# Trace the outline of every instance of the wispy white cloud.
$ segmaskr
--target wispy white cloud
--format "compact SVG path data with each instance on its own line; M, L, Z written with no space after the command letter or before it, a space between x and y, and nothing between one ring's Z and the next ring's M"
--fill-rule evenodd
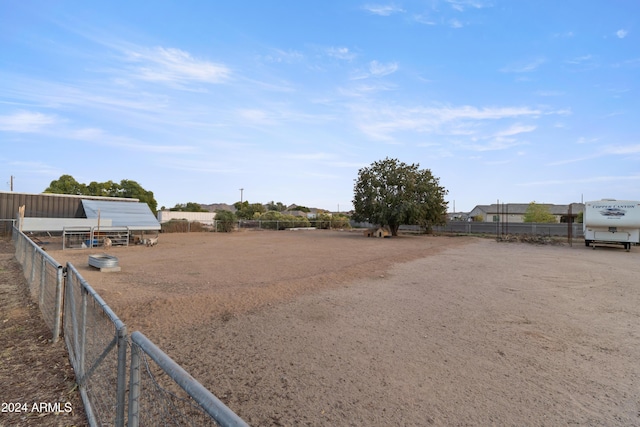
M54 124L58 122L57 116L43 114L38 112L25 111L22 111L7 115L0 116L0 131L5 131L25 133L31 133L40 131L44 127Z
M519 183L515 185L522 186L540 186L576 184L595 183L630 181L640 181L640 175L619 176L611 175L605 175L601 176L591 176L582 178L554 180L538 181Z
M546 97L552 97L561 96L565 95L565 92L556 90L539 90L535 92L536 95Z
M351 60L355 59L356 55L354 52L350 51L350 49L346 47L330 47L326 49L327 55L331 57L338 58L338 59L351 61Z
M395 62L392 62L384 64L374 60L369 63L369 70L372 76L380 77L385 76L393 73L397 71L399 65Z
M549 163L548 166L557 166L586 161L608 156L627 156L640 154L640 144L632 144L630 145L611 145L603 147L598 151L586 155L568 159L561 160ZM577 143L582 144L595 142L599 139L595 138L590 140L580 141L584 138L580 138Z
M449 25L450 27L455 29L462 28L463 26L462 22L456 19L453 19L449 21Z
M132 77L148 81L181 84L191 82L214 83L222 83L230 77L231 71L227 66L200 59L196 59L188 52L175 48L154 47L156 48L140 48L125 52L127 62L134 64Z
M480 9L493 6L493 3L488 1L474 0L446 0L450 5L453 9L462 12L470 8Z
M414 21L419 23L421 24L428 25L432 26L437 24L437 22L429 16L428 16L424 14L414 14L413 17Z
M289 159L300 160L326 160L334 158L333 154L322 152L315 152L317 153L295 154L286 154L283 156Z
M536 130L537 127L532 125L524 125L517 123L512 125L508 128L495 133L494 136L498 137L502 137L511 136L523 133L527 133Z
M396 13L401 13L406 12L401 7L394 4L383 5L373 4L363 6L363 10L364 9L373 14L381 16L389 16Z
M272 49L270 54L264 56L264 60L268 62L281 63L294 63L302 61L305 57L303 53L293 50Z
M577 141L575 142L578 144L585 144L597 142L600 139L598 138L593 138L579 137Z
M45 163L41 161L13 161L8 163L17 170L20 170L22 173L31 175L33 174L49 176L57 176L61 175L61 171L58 167Z
M575 36L575 35L573 31L569 31L561 33L556 33L552 35L552 37L557 38L571 38Z
M503 150L518 146L524 145L526 143L514 138L496 137L485 141L481 143L462 144L463 148L474 151L482 152L489 151L494 151Z
M567 59L567 60L564 61L569 64L580 65L592 60L593 58L591 54L586 54L588 55L584 55Z
M620 155L639 154L640 152L640 144L633 144L631 145L621 145L609 146L604 148L604 154Z
M621 39L625 38L628 34L628 31L623 29L621 29L615 32L616 36Z
M519 62L508 65L500 70L501 72L512 73L525 73L534 71L546 62L545 58L540 57L531 60Z
M546 111L541 109L526 107L492 107L480 108L471 106L453 107L426 107L404 108L396 106L374 106L363 107L354 107L357 126L364 133L372 138L389 142L394 142L394 134L408 131L420 133L431 133L447 135L482 135L478 138L504 138L509 135L533 131L532 126L527 125L515 124L506 130L481 134L480 128L483 122L506 119L529 118L534 119L544 115L562 113L558 111ZM511 141L496 139L495 144L504 146Z

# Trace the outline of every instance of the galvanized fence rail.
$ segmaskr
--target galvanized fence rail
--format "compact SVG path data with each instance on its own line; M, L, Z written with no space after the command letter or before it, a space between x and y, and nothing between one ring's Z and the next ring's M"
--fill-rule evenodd
M559 237L566 237L570 235L576 238L583 238L583 225L580 223L573 223L570 225L566 223L532 223L482 222L450 221L444 225L431 227L434 232L442 232L446 233L502 235L511 234L552 236ZM399 230L406 232L423 232L424 228L417 225L401 225ZM370 228L376 225L364 222L352 222L350 226L360 228Z
M245 422L191 376L140 332L136 331L130 335L131 355L128 417L129 427L153 425L178 426L188 425L199 426L248 426Z
M71 263L64 268L14 226L12 234L16 258L21 265L33 297L38 303L48 326L52 331L54 341L63 333L66 345L90 426L135 426L158 425L181 426L185 425L247 426L247 424L143 335L136 331L129 338L125 325ZM129 347L131 358L126 358Z
M120 427L125 425L126 359L127 343L126 326L79 273L73 264L67 263L67 279L65 288L64 335L71 362L76 374L87 417L92 425L112 425Z
M63 274L63 267L41 248L24 234L14 227L12 238L15 248L15 257L22 266L24 276L27 282L32 298L37 301L46 325L52 332L52 341L57 343L61 330L64 279Z

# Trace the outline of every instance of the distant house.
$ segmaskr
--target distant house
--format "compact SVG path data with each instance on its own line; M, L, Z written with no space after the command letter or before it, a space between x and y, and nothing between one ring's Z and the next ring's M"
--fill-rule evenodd
M523 223L525 214L529 206L529 203L499 203L501 204L482 205L478 205L468 214L468 218L474 221L489 222L502 222ZM584 211L584 204L580 203L573 203L569 205L540 204L548 207L551 214L555 216L558 222L563 223L569 222L569 209L571 206L571 216L575 219L579 213Z
M305 217L309 219L313 219L317 218L318 214L323 213L329 214L328 212L322 209L301 207L295 204L291 204L293 205L288 206L286 210L282 212L284 214L302 217Z
M467 221L469 217L469 214L464 212L451 212L447 213L447 220L450 221Z

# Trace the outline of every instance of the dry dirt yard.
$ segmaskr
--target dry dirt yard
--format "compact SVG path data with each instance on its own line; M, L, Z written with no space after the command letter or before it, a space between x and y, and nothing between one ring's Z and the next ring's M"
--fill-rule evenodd
M252 231L233 233L161 234L157 247L111 247L107 252L120 258L121 273L99 273L87 265L89 255L97 250L47 251L60 262L71 261L128 326L129 331L140 330L251 425L420 426L433 425L640 426L640 249L585 248L583 244L551 246L499 242L481 238L407 235L389 239L364 238L361 233L330 231Z
M50 341L51 333L46 326L37 305L31 299L20 265L14 258L15 250L10 240L0 239L0 402L0 426L85 426L87 422L81 399L75 384L75 377L62 339L53 345ZM40 410L40 403L59 404L62 411L53 413L44 407Z

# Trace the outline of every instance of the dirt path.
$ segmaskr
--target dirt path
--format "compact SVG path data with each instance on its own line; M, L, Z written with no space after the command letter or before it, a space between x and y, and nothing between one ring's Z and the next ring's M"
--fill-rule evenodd
M640 303L638 247L629 253L616 249L498 243L489 239L407 236L396 239L365 239L357 233L319 232L255 232L227 234L162 235L158 247L114 248L110 253L119 257L124 271L116 274L95 273L86 266L87 251L67 251L53 255L70 258L132 330L140 329L251 425L572 425L619 426L640 425Z
M62 340L55 344L50 343L51 333L47 328L42 318L38 307L30 300L26 283L19 265L14 257L14 248L10 241L0 240L0 405L0 426L56 426L85 425L86 421L83 406L75 385L75 378ZM57 403L59 407L59 412L52 411ZM41 406L41 403L52 404L52 406Z

